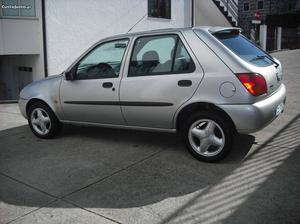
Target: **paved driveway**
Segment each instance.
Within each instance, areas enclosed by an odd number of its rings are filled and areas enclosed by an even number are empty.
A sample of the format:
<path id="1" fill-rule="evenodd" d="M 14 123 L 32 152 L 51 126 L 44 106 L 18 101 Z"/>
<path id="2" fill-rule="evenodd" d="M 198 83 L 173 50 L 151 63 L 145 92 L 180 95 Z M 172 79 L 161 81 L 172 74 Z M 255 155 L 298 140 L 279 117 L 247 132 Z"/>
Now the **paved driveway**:
<path id="1" fill-rule="evenodd" d="M 299 224 L 300 219 L 300 67 L 300 50 L 275 53 L 285 66 L 285 82 L 288 88 L 288 99 L 285 113 L 269 126 L 256 134 L 239 136 L 236 140 L 232 153 L 222 162 L 215 164 L 204 163 L 197 161 L 188 154 L 180 141 L 172 134 L 152 133 L 98 128 L 66 127 L 58 138 L 51 140 L 42 140 L 34 137 L 14 104 L 0 104 L 0 223 L 140 223 L 277 223 L 292 223 Z"/>

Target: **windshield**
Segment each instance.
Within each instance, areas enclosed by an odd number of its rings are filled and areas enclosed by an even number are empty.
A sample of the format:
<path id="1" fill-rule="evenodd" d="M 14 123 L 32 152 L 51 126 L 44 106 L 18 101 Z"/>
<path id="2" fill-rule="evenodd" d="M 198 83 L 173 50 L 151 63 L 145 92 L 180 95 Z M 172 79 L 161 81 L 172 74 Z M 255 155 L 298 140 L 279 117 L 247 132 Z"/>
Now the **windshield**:
<path id="1" fill-rule="evenodd" d="M 243 36 L 239 34 L 234 34 L 222 33 L 223 32 L 214 34 L 214 36 L 232 51 L 244 60 L 250 63 L 261 67 L 268 66 L 273 64 L 274 60 L 271 56 L 259 48 L 253 43 Z"/>

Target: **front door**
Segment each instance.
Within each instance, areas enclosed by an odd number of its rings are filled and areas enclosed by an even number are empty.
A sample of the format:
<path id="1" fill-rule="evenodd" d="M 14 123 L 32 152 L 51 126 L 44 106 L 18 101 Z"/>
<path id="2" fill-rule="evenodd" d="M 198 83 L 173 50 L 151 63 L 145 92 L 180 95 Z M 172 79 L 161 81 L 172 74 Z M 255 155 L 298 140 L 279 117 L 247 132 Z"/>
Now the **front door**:
<path id="1" fill-rule="evenodd" d="M 124 124 L 124 120 L 121 111 L 119 101 L 119 90 L 121 75 L 123 69 L 122 62 L 128 43 L 128 39 L 123 39 L 119 40 L 115 40 L 103 43 L 97 46 L 84 56 L 76 65 L 75 80 L 63 80 L 60 89 L 60 98 L 64 114 L 64 120 L 71 121 L 87 122 L 107 124 Z"/>
<path id="2" fill-rule="evenodd" d="M 177 109 L 185 102 L 190 99 L 197 88 L 203 75 L 203 71 L 195 59 L 191 51 L 184 42 L 180 35 L 174 34 L 162 34 L 164 35 L 145 36 L 137 37 L 134 44 L 129 64 L 128 75 L 122 79 L 120 91 L 120 97 L 123 113 L 126 120 L 129 125 L 157 128 L 169 129 L 173 128 L 173 118 Z"/>

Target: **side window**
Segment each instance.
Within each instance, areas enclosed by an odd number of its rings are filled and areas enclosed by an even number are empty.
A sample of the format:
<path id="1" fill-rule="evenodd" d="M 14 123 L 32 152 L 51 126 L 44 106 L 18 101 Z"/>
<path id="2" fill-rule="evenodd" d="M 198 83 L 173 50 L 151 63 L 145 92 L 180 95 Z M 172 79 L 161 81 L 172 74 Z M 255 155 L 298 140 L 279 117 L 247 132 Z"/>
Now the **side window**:
<path id="1" fill-rule="evenodd" d="M 159 36 L 151 36 L 138 38 L 135 43 L 131 57 L 129 69 L 128 77 L 143 76 L 160 75 L 178 73 L 185 73 L 194 72 L 195 66 L 183 44 L 177 35 L 161 35 Z"/>
<path id="2" fill-rule="evenodd" d="M 195 65 L 188 53 L 181 40 L 179 40 L 178 43 L 174 60 L 173 68 L 173 72 L 176 73 L 189 73 L 194 71 L 195 69 Z"/>
<path id="3" fill-rule="evenodd" d="M 90 52 L 78 63 L 76 73 L 76 79 L 95 79 L 112 78 L 116 78 L 119 76 L 121 64 L 122 62 L 123 56 L 127 47 L 128 39 L 121 39 L 123 40 L 112 41 L 105 43 L 101 44 L 95 48 Z"/>

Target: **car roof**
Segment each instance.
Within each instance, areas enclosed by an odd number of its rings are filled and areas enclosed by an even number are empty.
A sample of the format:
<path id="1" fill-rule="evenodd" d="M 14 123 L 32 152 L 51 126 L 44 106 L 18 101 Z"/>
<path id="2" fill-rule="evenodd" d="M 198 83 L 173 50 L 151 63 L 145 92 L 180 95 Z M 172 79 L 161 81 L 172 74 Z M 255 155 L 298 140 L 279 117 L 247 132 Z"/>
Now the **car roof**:
<path id="1" fill-rule="evenodd" d="M 111 36 L 104 39 L 102 40 L 113 39 L 131 37 L 137 35 L 143 35 L 161 33 L 182 32 L 193 30 L 198 30 L 203 32 L 207 32 L 214 33 L 227 30 L 240 30 L 240 28 L 232 27 L 222 27 L 204 26 L 199 26 L 195 27 L 191 27 L 179 28 L 174 28 L 158 29 L 145 31 L 133 32 Z"/>

